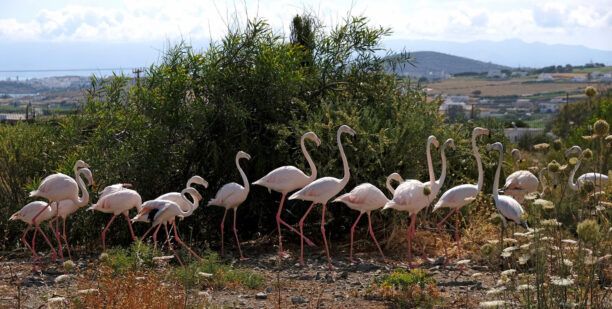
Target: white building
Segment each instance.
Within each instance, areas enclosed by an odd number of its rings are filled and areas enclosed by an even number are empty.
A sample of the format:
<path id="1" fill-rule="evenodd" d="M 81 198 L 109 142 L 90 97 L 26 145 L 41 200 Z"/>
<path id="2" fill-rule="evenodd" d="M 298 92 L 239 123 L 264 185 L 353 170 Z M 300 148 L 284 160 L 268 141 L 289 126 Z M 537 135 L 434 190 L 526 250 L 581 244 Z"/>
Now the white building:
<path id="1" fill-rule="evenodd" d="M 537 81 L 543 82 L 544 81 L 552 81 L 554 80 L 554 76 L 553 78 L 552 74 L 546 73 L 542 73 L 538 75 Z"/>
<path id="2" fill-rule="evenodd" d="M 542 128 L 505 128 L 504 131 L 505 136 L 510 140 L 515 143 L 517 143 L 522 137 L 527 136 L 534 136 L 539 135 L 544 133 L 544 129 Z"/>

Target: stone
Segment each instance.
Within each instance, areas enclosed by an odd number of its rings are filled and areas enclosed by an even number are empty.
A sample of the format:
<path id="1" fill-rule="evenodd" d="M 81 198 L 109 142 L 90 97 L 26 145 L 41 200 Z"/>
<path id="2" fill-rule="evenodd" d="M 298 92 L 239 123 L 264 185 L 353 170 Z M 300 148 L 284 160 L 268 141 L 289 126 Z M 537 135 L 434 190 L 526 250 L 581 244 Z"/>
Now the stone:
<path id="1" fill-rule="evenodd" d="M 291 298 L 291 302 L 294 304 L 303 304 L 308 302 L 309 301 L 305 298 L 301 296 L 292 296 Z"/>
<path id="2" fill-rule="evenodd" d="M 256 294 L 255 298 L 259 300 L 263 300 L 267 299 L 268 295 L 264 292 L 260 292 Z"/>
<path id="3" fill-rule="evenodd" d="M 67 281 L 71 279 L 72 277 L 72 275 L 63 274 L 65 275 L 61 275 L 55 278 L 54 281 L 57 284 L 59 284 Z"/>

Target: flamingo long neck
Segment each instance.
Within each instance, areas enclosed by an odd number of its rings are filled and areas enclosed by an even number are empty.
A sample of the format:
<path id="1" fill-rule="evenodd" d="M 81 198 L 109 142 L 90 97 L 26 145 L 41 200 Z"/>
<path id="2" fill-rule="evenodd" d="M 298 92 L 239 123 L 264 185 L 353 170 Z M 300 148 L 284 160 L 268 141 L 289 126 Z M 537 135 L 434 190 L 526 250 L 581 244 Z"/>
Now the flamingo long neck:
<path id="1" fill-rule="evenodd" d="M 496 201 L 498 197 L 499 178 L 500 178 L 502 163 L 503 165 L 503 150 L 500 150 L 499 160 L 498 165 L 495 176 L 494 180 L 493 189 L 493 197 Z"/>
<path id="2" fill-rule="evenodd" d="M 81 173 L 77 173 L 76 181 L 77 181 L 79 188 L 81 192 L 81 195 L 76 202 L 77 206 L 78 207 L 82 207 L 86 206 L 89 202 L 89 193 L 85 184 L 81 176 Z"/>
<path id="3" fill-rule="evenodd" d="M 568 178 L 568 184 L 572 190 L 577 191 L 579 190 L 579 186 L 578 185 L 574 180 L 575 174 L 577 171 L 581 163 L 581 160 L 578 160 L 578 161 L 572 170 Z"/>
<path id="4" fill-rule="evenodd" d="M 189 216 L 198 208 L 199 204 L 199 200 L 192 192 L 186 191 L 181 192 L 181 196 L 190 206 L 188 211 L 183 211 L 179 206 L 179 211 L 181 212 L 183 217 Z M 185 197 L 185 193 L 189 194 L 193 201 L 192 203 L 188 198 Z"/>
<path id="5" fill-rule="evenodd" d="M 442 146 L 441 151 L 442 169 L 440 177 L 436 182 L 436 194 L 438 189 L 440 189 L 444 182 L 446 177 L 447 167 L 447 162 L 445 152 L 446 144 L 445 142 Z"/>
<path id="6" fill-rule="evenodd" d="M 477 144 L 477 139 L 478 135 L 474 134 L 472 137 L 472 146 L 473 154 L 475 158 L 477 163 L 478 175 L 477 189 L 478 191 L 482 190 L 484 179 L 484 170 L 483 170 L 481 158 Z"/>
<path id="7" fill-rule="evenodd" d="M 392 185 L 391 182 L 393 179 L 390 177 L 388 177 L 386 181 L 386 187 L 391 194 L 394 194 L 395 190 Z"/>
<path id="8" fill-rule="evenodd" d="M 341 181 L 342 186 L 344 186 L 348 183 L 350 176 L 350 172 L 348 163 L 341 141 L 341 136 L 342 132 L 338 130 L 337 137 L 337 142 L 341 157 L 343 164 L 344 175 Z"/>
<path id="9" fill-rule="evenodd" d="M 317 176 L 317 169 L 305 145 L 305 138 L 303 135 L 300 142 L 302 152 L 309 165 L 309 167 L 311 171 L 311 175 L 308 177 L 311 182 L 315 180 Z"/>
<path id="10" fill-rule="evenodd" d="M 428 169 L 430 181 L 430 187 L 433 187 L 435 184 L 435 173 L 434 173 L 432 160 L 431 153 L 431 143 L 429 140 L 426 146 L 427 158 Z"/>
<path id="11" fill-rule="evenodd" d="M 235 162 L 238 170 L 240 174 L 243 181 L 243 185 L 247 193 L 249 192 L 250 188 L 248 180 L 246 175 L 241 167 L 239 163 L 239 158 L 236 158 Z"/>

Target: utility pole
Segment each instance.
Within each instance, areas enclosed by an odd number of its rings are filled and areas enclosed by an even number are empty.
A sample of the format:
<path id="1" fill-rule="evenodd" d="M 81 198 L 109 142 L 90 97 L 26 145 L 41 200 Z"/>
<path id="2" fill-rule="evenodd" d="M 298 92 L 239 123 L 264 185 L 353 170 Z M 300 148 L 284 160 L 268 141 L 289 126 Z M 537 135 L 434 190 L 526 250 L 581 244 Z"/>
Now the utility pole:
<path id="1" fill-rule="evenodd" d="M 143 69 L 139 67 L 140 68 L 135 68 L 132 70 L 133 74 L 136 74 L 136 82 L 137 86 L 140 86 L 140 75 L 143 71 Z"/>

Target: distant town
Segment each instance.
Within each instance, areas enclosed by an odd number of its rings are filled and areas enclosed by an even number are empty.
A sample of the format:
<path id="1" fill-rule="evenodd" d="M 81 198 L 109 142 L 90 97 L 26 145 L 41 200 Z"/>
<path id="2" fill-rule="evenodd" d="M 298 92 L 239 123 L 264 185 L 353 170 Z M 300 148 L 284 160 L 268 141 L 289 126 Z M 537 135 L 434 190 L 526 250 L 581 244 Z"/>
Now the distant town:
<path id="1" fill-rule="evenodd" d="M 431 100 L 436 100 L 441 103 L 439 111 L 447 116 L 448 121 L 463 121 L 468 119 L 484 117 L 494 117 L 513 123 L 513 127 L 508 128 L 506 134 L 510 139 L 516 141 L 527 134 L 543 134 L 547 119 L 559 111 L 562 105 L 586 98 L 583 90 L 588 86 L 593 86 L 602 90 L 610 87 L 612 83 L 612 67 L 599 63 L 592 63 L 581 66 L 552 66 L 539 69 L 511 68 L 454 56 L 431 52 L 419 52 L 415 65 L 389 69 L 399 77 L 418 83 L 426 92 Z M 90 78 L 83 76 L 65 76 L 23 79 L 16 76 L 0 81 L 0 122 L 14 122 L 32 120 L 37 117 L 73 113 L 79 109 L 84 97 L 82 92 L 90 85 Z"/>

